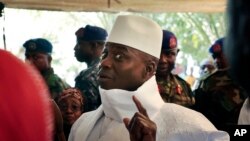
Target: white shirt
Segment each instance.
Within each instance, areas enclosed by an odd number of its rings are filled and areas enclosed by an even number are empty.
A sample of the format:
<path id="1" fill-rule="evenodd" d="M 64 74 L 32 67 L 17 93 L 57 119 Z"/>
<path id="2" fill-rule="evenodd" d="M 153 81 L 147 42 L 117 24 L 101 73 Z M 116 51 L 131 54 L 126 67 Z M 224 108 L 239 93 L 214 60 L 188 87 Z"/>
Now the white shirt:
<path id="1" fill-rule="evenodd" d="M 189 141 L 229 141 L 229 137 L 227 133 L 218 130 L 201 114 L 197 112 L 175 104 L 168 103 L 164 103 L 159 93 L 155 77 L 152 77 L 140 87 L 135 91 L 132 92 L 128 91 L 115 89 L 111 90 L 104 90 L 100 88 L 100 92 L 102 101 L 102 105 L 95 111 L 88 113 L 84 114 L 77 120 L 73 126 L 69 137 L 69 141 L 129 141 L 129 134 L 122 120 L 126 117 L 130 118 L 138 111 L 132 99 L 132 95 L 135 95 L 139 100 L 147 111 L 150 118 L 152 120 L 156 123 L 157 127 L 157 141 L 183 141 L 181 140 Z"/>
<path id="2" fill-rule="evenodd" d="M 250 123 L 250 107 L 249 98 L 247 98 L 244 103 L 241 109 L 238 121 L 239 126 L 240 125 L 249 125 Z"/>

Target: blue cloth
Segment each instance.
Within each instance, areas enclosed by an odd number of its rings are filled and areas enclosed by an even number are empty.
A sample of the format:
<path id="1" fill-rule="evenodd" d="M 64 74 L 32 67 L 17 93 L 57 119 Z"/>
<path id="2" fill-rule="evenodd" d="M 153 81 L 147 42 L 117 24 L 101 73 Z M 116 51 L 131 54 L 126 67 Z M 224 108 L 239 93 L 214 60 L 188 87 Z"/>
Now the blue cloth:
<path id="1" fill-rule="evenodd" d="M 175 35 L 171 32 L 167 30 L 163 30 L 163 39 L 162 46 L 162 50 L 167 50 L 165 51 L 170 50 L 177 49 L 177 39 Z"/>
<path id="2" fill-rule="evenodd" d="M 90 41 L 105 41 L 107 36 L 108 35 L 106 30 L 100 27 L 88 25 L 86 25 L 83 29 L 82 27 L 78 29 L 75 33 L 76 37 L 77 35 L 77 40 Z"/>
<path id="3" fill-rule="evenodd" d="M 48 53 L 52 53 L 52 49 L 53 47 L 51 43 L 47 40 L 43 38 L 34 38 L 36 39 L 31 39 L 26 41 L 23 45 L 23 46 L 26 50 L 26 52 L 39 52 Z"/>
<path id="4" fill-rule="evenodd" d="M 213 55 L 214 54 L 221 54 L 223 51 L 223 44 L 224 38 L 220 38 L 213 43 L 215 44 L 211 44 L 213 45 L 209 48 L 209 52 Z"/>

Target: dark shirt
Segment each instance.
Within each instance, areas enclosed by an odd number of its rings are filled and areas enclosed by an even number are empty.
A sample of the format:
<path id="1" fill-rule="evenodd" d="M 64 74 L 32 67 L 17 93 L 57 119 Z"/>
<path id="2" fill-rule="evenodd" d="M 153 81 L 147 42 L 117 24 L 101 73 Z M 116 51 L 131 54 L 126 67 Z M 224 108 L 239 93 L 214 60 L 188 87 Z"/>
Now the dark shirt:
<path id="1" fill-rule="evenodd" d="M 236 125 L 238 120 L 239 113 L 243 103 L 247 96 L 247 94 L 245 90 L 239 85 L 232 80 L 228 72 L 228 70 L 217 70 L 217 71 L 213 73 L 206 78 L 200 82 L 199 86 L 195 91 L 194 89 L 196 103 L 195 104 L 193 108 L 193 109 L 198 111 L 205 115 L 218 129 L 223 130 L 228 126 L 231 125 Z"/>
<path id="2" fill-rule="evenodd" d="M 99 84 L 97 80 L 98 65 L 100 61 L 99 57 L 98 59 L 95 60 L 91 62 L 88 68 L 80 72 L 80 73 L 75 79 L 75 87 L 81 90 L 82 93 L 86 100 L 84 104 L 84 112 L 86 112 L 94 110 L 98 108 L 101 103 L 101 100 L 99 91 L 98 86 L 99 88 Z"/>

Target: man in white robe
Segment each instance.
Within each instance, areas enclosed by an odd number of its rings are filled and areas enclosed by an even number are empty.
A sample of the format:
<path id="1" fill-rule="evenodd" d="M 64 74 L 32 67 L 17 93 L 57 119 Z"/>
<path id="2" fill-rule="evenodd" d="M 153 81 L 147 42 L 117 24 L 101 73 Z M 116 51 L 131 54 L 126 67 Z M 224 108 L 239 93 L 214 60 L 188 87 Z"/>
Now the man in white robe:
<path id="1" fill-rule="evenodd" d="M 229 141 L 229 137 L 227 133 L 222 131 L 218 131 L 202 114 L 178 105 L 169 103 L 164 103 L 159 93 L 155 77 L 158 60 L 160 56 L 162 40 L 162 30 L 158 24 L 144 17 L 129 15 L 124 16 L 119 16 L 116 20 L 106 44 L 103 54 L 98 75 L 98 80 L 100 84 L 99 88 L 101 96 L 102 104 L 97 110 L 84 114 L 76 121 L 71 130 L 69 141 L 117 141 L 144 140 L 143 136 L 152 136 L 152 140 L 163 141 Z M 144 134 L 143 131 L 145 125 L 141 124 L 140 119 L 137 115 L 142 113 L 145 122 L 150 124 L 155 123 L 157 127 L 156 134 Z M 137 99 L 146 110 L 144 114 L 138 107 L 138 101 L 132 99 Z M 131 137 L 135 133 L 131 131 L 136 131 L 140 136 L 136 139 Z M 141 127 L 137 131 L 129 128 L 136 128 Z M 137 123 L 133 127 L 131 123 Z M 132 118 L 130 122 L 129 118 Z M 154 127 L 152 130 L 156 130 Z"/>

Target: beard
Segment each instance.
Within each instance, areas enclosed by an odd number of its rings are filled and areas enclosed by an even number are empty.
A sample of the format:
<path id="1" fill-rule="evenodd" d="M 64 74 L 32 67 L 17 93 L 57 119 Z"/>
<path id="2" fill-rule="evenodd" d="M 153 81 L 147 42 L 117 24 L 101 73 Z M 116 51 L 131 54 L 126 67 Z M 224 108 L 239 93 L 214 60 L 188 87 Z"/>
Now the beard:
<path id="1" fill-rule="evenodd" d="M 88 62 L 89 61 L 91 57 L 89 55 L 85 54 L 77 53 L 76 51 L 75 56 L 77 60 L 77 61 L 82 62 Z"/>

